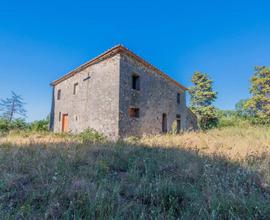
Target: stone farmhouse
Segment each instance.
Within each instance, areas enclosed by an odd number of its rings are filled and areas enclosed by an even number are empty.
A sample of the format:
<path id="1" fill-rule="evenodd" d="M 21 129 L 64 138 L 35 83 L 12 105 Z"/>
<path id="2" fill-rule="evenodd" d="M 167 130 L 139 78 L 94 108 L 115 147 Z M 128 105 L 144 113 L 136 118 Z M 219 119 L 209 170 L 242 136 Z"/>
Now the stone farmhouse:
<path id="1" fill-rule="evenodd" d="M 53 88 L 51 118 L 50 128 L 55 132 L 67 132 L 78 133 L 90 128 L 102 133 L 112 140 L 116 140 L 120 137 L 165 133 L 173 130 L 179 132 L 182 130 L 197 129 L 197 123 L 196 116 L 186 106 L 186 94 L 187 88 L 180 84 L 158 69 L 128 49 L 121 45 L 117 45 L 93 59 L 65 75 L 59 79 L 51 83 Z"/>

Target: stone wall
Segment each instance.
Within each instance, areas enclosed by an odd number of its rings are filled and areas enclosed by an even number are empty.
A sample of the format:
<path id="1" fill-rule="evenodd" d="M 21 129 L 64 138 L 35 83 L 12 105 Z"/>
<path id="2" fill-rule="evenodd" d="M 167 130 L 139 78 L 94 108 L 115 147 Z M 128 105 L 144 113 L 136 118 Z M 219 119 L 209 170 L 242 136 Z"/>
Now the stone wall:
<path id="1" fill-rule="evenodd" d="M 51 123 L 51 128 L 56 132 L 62 132 L 62 118 L 63 114 L 68 114 L 68 126 L 69 132 L 78 133 L 83 131 L 89 127 L 104 134 L 112 140 L 116 140 L 119 136 L 122 137 L 133 135 L 140 136 L 146 134 L 157 134 L 162 133 L 162 116 L 165 112 L 167 116 L 167 128 L 169 133 L 172 129 L 173 124 L 176 120 L 177 116 L 181 118 L 181 130 L 191 129 L 197 125 L 196 118 L 186 106 L 185 91 L 172 82 L 166 79 L 147 66 L 138 61 L 122 51 L 104 60 L 89 66 L 54 86 L 53 91 Z M 140 91 L 132 89 L 132 74 L 140 77 Z M 139 118 L 132 118 L 128 113 L 130 107 L 139 108 Z M 61 90 L 61 99 L 57 100 L 58 90 Z M 74 86 L 78 82 L 76 94 L 73 94 Z M 180 93 L 180 103 L 177 102 L 177 94 Z"/>
<path id="2" fill-rule="evenodd" d="M 187 130 L 190 131 L 198 130 L 198 124 L 196 115 L 188 108 L 186 110 L 187 113 L 186 118 L 186 122 Z"/>
<path id="3" fill-rule="evenodd" d="M 111 139 L 118 139 L 119 105 L 119 77 L 120 53 L 112 57 L 90 66 L 58 84 L 54 87 L 54 115 L 53 128 L 54 132 L 61 132 L 62 126 L 62 119 L 58 117 L 61 111 L 61 116 L 64 114 L 68 114 L 68 123 L 69 131 L 73 133 L 78 133 L 88 128 L 92 128 L 103 133 Z M 61 99 L 57 101 L 57 91 L 61 88 Z M 76 95 L 73 94 L 74 84 L 78 83 Z"/>
<path id="4" fill-rule="evenodd" d="M 169 131 L 172 129 L 172 125 L 175 120 L 177 114 L 181 116 L 181 129 L 183 130 L 187 128 L 186 120 L 186 107 L 185 92 L 173 83 L 165 79 L 151 69 L 128 56 L 122 53 L 120 63 L 120 110 L 119 133 L 121 137 L 132 135 L 157 134 L 162 133 L 162 114 L 167 113 L 167 127 Z M 132 89 L 132 76 L 134 73 L 140 77 L 140 90 L 138 91 Z M 128 113 L 129 107 L 136 107 L 140 109 L 140 118 L 131 118 Z M 180 104 L 177 103 L 177 93 L 181 94 Z"/>

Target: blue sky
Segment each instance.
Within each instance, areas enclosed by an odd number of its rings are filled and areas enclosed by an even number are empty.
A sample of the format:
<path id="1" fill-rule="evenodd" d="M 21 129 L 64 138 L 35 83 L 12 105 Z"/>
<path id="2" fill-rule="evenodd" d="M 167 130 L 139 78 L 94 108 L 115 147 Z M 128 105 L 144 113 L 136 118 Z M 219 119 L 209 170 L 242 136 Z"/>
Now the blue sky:
<path id="1" fill-rule="evenodd" d="M 186 86 L 191 86 L 191 77 L 195 70 L 208 73 L 214 81 L 214 89 L 218 91 L 218 98 L 214 105 L 223 109 L 233 109 L 236 102 L 249 96 L 249 81 L 255 65 L 270 65 L 270 1 L 228 0 L 180 1 L 144 1 L 140 0 L 134 1 L 123 0 L 107 1 L 85 1 L 81 0 L 73 1 L 36 1 L 0 1 L 0 98 L 5 98 L 9 96 L 11 90 L 23 96 L 28 114 L 28 121 L 44 118 L 50 112 L 51 93 L 50 82 L 116 44 L 124 45 L 156 66 L 178 81 Z"/>

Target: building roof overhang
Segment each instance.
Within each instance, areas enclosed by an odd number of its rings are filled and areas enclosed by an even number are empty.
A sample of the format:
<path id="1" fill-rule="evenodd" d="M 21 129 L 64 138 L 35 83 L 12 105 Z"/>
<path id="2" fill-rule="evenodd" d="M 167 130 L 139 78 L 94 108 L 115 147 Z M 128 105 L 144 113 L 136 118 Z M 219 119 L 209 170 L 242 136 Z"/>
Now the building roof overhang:
<path id="1" fill-rule="evenodd" d="M 55 86 L 60 83 L 73 76 L 77 73 L 81 71 L 90 66 L 102 61 L 119 53 L 123 53 L 131 57 L 140 63 L 152 70 L 177 86 L 182 90 L 188 90 L 187 88 L 176 81 L 160 70 L 131 51 L 122 45 L 118 45 L 108 50 L 96 57 L 85 63 L 81 65 L 75 69 L 67 73 L 67 74 L 56 80 L 51 83 L 51 86 Z"/>

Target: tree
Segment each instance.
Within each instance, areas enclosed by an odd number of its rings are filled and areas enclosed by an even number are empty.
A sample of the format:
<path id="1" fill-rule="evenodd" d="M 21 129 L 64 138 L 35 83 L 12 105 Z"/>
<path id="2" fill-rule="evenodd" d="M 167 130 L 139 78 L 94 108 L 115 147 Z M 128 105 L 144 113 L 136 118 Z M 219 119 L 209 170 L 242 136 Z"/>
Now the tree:
<path id="1" fill-rule="evenodd" d="M 217 96 L 217 92 L 213 91 L 213 90 L 212 86 L 213 82 L 209 77 L 207 74 L 204 74 L 197 71 L 198 72 L 195 72 L 192 78 L 192 83 L 193 81 L 194 86 L 190 88 L 189 92 L 191 97 L 191 108 L 194 112 L 198 118 L 199 124 L 202 129 L 208 129 L 217 126 L 218 120 L 216 109 L 212 106 L 212 104 L 215 100 Z"/>
<path id="2" fill-rule="evenodd" d="M 24 108 L 25 103 L 23 101 L 22 97 L 13 92 L 11 98 L 8 98 L 4 100 L 0 100 L 0 112 L 4 112 L 2 113 L 2 117 L 10 123 L 15 117 L 17 115 L 24 117 L 26 117 L 26 111 Z"/>
<path id="3" fill-rule="evenodd" d="M 237 116 L 239 116 L 245 118 L 249 118 L 254 116 L 254 111 L 250 108 L 245 107 L 245 106 L 248 101 L 248 99 L 242 99 L 238 101 L 235 105 L 235 109 Z"/>
<path id="4" fill-rule="evenodd" d="M 246 103 L 244 107 L 246 108 L 244 109 L 251 109 L 260 123 L 270 123 L 270 68 L 265 66 L 256 66 L 255 68 L 255 72 L 252 78 L 251 79 L 251 85 L 250 92 L 252 96 Z"/>

